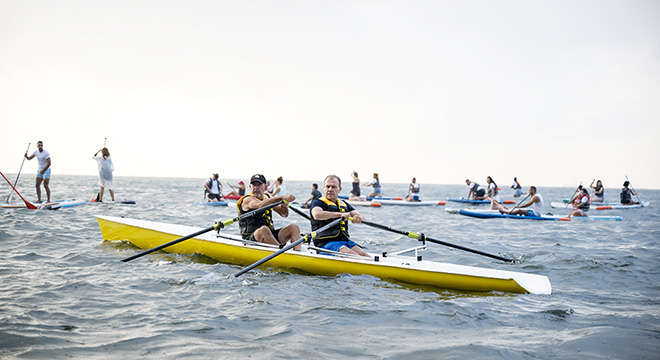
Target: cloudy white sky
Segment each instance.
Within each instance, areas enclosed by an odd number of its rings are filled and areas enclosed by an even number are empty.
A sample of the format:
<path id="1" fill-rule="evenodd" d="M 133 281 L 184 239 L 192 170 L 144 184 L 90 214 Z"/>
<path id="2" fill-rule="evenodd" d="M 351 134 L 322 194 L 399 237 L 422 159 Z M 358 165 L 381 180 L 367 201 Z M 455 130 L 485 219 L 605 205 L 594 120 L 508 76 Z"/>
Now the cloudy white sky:
<path id="1" fill-rule="evenodd" d="M 52 174 L 95 175 L 98 169 L 91 157 L 106 141 L 115 162 L 115 176 L 206 177 L 215 171 L 225 178 L 245 179 L 256 172 L 292 180 L 319 180 L 331 172 L 347 178 L 356 169 L 365 182 L 376 171 L 385 183 L 406 182 L 415 175 L 421 183 L 459 184 L 467 177 L 483 182 L 488 174 L 506 186 L 515 175 L 524 185 L 573 186 L 599 178 L 609 187 L 619 187 L 627 174 L 637 188 L 660 188 L 660 37 L 660 1 L 194 1 L 87 1 L 0 0 L 0 172 L 17 173 L 27 144 L 43 140 L 53 159 Z M 24 173 L 36 173 L 36 160 L 25 163 Z"/>

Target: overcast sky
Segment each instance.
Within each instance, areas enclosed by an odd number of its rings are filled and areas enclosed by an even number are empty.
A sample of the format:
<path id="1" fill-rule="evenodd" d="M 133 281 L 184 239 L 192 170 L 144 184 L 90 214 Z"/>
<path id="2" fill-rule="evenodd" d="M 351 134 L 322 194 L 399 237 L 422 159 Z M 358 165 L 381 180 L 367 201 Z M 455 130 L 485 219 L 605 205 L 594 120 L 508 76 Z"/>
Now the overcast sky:
<path id="1" fill-rule="evenodd" d="M 115 176 L 206 177 L 217 171 L 223 178 L 246 179 L 255 173 L 292 180 L 318 180 L 333 172 L 348 180 L 351 170 L 357 170 L 364 182 L 376 171 L 384 183 L 408 182 L 413 175 L 422 183 L 457 184 L 468 178 L 483 183 L 488 175 L 507 188 L 515 175 L 524 186 L 571 186 L 601 178 L 607 188 L 619 188 L 627 175 L 637 188 L 660 188 L 660 1 L 165 1 L 76 1 L 0 0 L 0 172 L 17 173 L 28 142 L 32 153 L 40 139 L 52 156 L 52 174 L 97 175 L 93 154 L 103 146 L 105 137 L 115 164 Z M 23 173 L 37 173 L 35 160 L 25 163 Z"/>

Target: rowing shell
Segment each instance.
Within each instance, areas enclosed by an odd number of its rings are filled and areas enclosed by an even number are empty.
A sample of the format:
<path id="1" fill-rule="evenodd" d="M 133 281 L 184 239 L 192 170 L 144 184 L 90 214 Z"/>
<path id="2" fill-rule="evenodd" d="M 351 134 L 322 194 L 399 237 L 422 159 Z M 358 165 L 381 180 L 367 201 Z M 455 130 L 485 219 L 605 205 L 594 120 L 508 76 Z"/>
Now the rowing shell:
<path id="1" fill-rule="evenodd" d="M 461 209 L 458 213 L 462 215 L 478 218 L 506 218 L 522 220 L 545 220 L 558 221 L 563 219 L 567 219 L 568 215 L 564 216 L 552 215 L 545 215 L 537 216 L 521 215 L 503 214 L 498 211 L 500 210 L 473 210 Z M 608 220 L 621 221 L 623 217 L 617 216 L 574 216 L 570 219 L 587 220 Z"/>
<path id="2" fill-rule="evenodd" d="M 286 252 L 272 259 L 260 268 L 274 268 L 303 271 L 312 274 L 327 276 L 333 276 L 345 273 L 355 275 L 370 275 L 386 280 L 391 279 L 411 284 L 432 286 L 451 289 L 485 292 L 492 291 L 540 294 L 551 294 L 551 285 L 547 276 L 451 264 L 423 260 L 419 257 L 401 255 L 396 253 L 370 254 L 370 258 L 345 256 L 331 256 L 319 254 L 304 243 L 300 252 L 292 251 Z M 280 247 L 243 240 L 238 236 L 223 234 L 220 238 L 212 231 L 165 248 L 167 252 L 186 254 L 202 254 L 221 262 L 239 265 L 249 265 L 279 250 Z M 192 233 L 199 232 L 200 228 L 141 220 L 106 216 L 96 216 L 104 241 L 128 241 L 143 249 L 150 249 Z M 416 253 L 422 247 L 413 249 Z"/>
<path id="3" fill-rule="evenodd" d="M 462 198 L 448 198 L 448 201 L 455 202 L 463 203 L 478 204 L 489 204 L 492 202 L 489 200 L 479 200 L 467 199 L 460 197 Z M 504 204 L 513 204 L 517 203 L 513 200 L 505 200 L 501 202 Z"/>
<path id="4" fill-rule="evenodd" d="M 627 209 L 647 207 L 651 204 L 647 201 L 645 201 L 640 204 L 624 205 L 619 203 L 605 204 L 592 203 L 590 207 L 592 209 L 599 210 L 622 209 Z M 558 202 L 551 202 L 551 208 L 568 209 L 572 209 L 573 205 L 568 203 Z"/>

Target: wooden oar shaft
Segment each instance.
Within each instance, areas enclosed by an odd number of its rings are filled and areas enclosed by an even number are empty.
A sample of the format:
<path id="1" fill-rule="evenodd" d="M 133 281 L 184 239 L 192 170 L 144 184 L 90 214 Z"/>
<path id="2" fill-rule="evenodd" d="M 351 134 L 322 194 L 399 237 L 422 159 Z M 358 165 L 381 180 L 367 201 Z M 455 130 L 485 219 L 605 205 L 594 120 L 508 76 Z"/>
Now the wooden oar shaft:
<path id="1" fill-rule="evenodd" d="M 400 230 L 394 229 L 384 225 L 374 223 L 367 221 L 362 221 L 364 224 L 381 229 L 404 235 L 414 239 L 420 240 L 424 240 L 438 244 L 477 254 L 508 262 L 514 262 L 515 260 L 510 259 L 487 253 L 477 250 L 454 244 L 450 243 L 444 241 L 431 238 L 419 233 Z"/>
<path id="2" fill-rule="evenodd" d="M 233 275 L 237 277 L 254 268 L 264 263 L 298 245 L 307 240 L 310 240 L 314 238 L 320 233 L 338 224 L 343 219 L 339 218 L 324 226 L 304 236 L 300 239 L 286 246 L 274 253 L 246 267 Z"/>
<path id="3" fill-rule="evenodd" d="M 127 262 L 136 258 L 138 258 L 153 252 L 176 244 L 207 232 L 224 228 L 224 227 L 232 224 L 235 222 L 245 218 L 250 217 L 279 205 L 286 202 L 283 200 L 267 206 L 242 214 L 235 218 L 216 223 L 212 226 L 199 231 L 194 233 L 172 241 L 153 248 L 132 256 L 121 260 L 123 262 Z"/>

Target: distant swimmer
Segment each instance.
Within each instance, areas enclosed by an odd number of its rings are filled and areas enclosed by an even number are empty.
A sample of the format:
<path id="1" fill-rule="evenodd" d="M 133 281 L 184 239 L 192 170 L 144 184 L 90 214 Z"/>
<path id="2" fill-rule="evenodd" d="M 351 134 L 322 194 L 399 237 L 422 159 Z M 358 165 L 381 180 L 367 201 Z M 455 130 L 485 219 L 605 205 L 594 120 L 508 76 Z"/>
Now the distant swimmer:
<path id="1" fill-rule="evenodd" d="M 514 181 L 511 187 L 514 191 L 513 197 L 521 197 L 519 196 L 523 195 L 522 188 L 516 177 L 514 177 L 513 181 Z"/>
<path id="2" fill-rule="evenodd" d="M 487 176 L 488 190 L 488 196 L 491 200 L 491 210 L 496 210 L 501 202 L 500 198 L 497 184 L 494 181 L 491 176 Z"/>
<path id="3" fill-rule="evenodd" d="M 623 187 L 621 191 L 620 196 L 621 204 L 626 205 L 632 205 L 637 203 L 632 199 L 632 195 L 637 195 L 635 191 L 633 189 L 629 188 L 630 183 L 627 179 L 623 184 Z"/>
<path id="4" fill-rule="evenodd" d="M 51 194 L 49 184 L 50 179 L 51 175 L 51 158 L 49 152 L 43 149 L 43 142 L 38 140 L 37 145 L 37 150 L 33 151 L 35 152 L 29 156 L 25 152 L 24 157 L 28 160 L 30 160 L 37 156 L 38 164 L 38 170 L 35 183 L 36 187 L 36 191 L 38 199 L 37 202 L 41 202 L 41 189 L 40 189 L 42 182 L 47 196 L 47 203 L 51 202 Z"/>
<path id="5" fill-rule="evenodd" d="M 364 183 L 362 186 L 373 186 L 373 192 L 368 195 L 368 197 L 382 197 L 382 191 L 378 173 L 374 173 L 372 179 Z"/>
<path id="6" fill-rule="evenodd" d="M 409 194 L 406 198 L 407 201 L 421 201 L 420 198 L 420 184 L 416 182 L 416 178 L 414 177 L 413 177 L 410 184 L 409 185 Z"/>
<path id="7" fill-rule="evenodd" d="M 466 184 L 467 184 L 469 188 L 469 192 L 467 198 L 469 200 L 471 195 L 472 196 L 474 200 L 484 200 L 486 197 L 486 189 L 482 186 L 475 182 L 472 182 L 468 179 L 466 179 Z"/>
<path id="8" fill-rule="evenodd" d="M 205 190 L 205 198 L 210 202 L 219 202 L 225 200 L 222 196 L 222 185 L 218 179 L 219 175 L 215 172 L 212 177 L 206 180 L 203 185 Z"/>
<path id="9" fill-rule="evenodd" d="M 593 180 L 590 186 L 593 190 L 593 194 L 591 198 L 592 203 L 593 202 L 604 202 L 604 188 L 602 183 L 601 180 L 597 180 L 595 188 L 593 185 Z"/>
<path id="10" fill-rule="evenodd" d="M 543 197 L 538 193 L 535 186 L 530 186 L 529 191 L 530 200 L 526 203 L 520 206 L 516 205 L 513 209 L 510 210 L 501 204 L 498 208 L 500 213 L 516 215 L 533 216 L 540 217 L 543 211 L 544 203 Z M 531 205 L 531 209 L 525 210 L 524 208 L 530 207 Z"/>
<path id="11" fill-rule="evenodd" d="M 590 197 L 587 189 L 583 187 L 580 191 L 579 195 L 575 198 L 573 202 L 573 206 L 574 210 L 571 214 L 572 216 L 583 217 L 588 217 L 588 212 L 590 208 Z"/>
<path id="12" fill-rule="evenodd" d="M 103 147 L 102 149 L 98 151 L 94 154 L 93 159 L 97 161 L 98 168 L 99 172 L 99 181 L 100 189 L 96 201 L 101 202 L 103 201 L 104 189 L 107 188 L 111 196 L 112 201 L 115 201 L 114 192 L 114 188 L 113 175 L 114 168 L 111 156 L 107 147 Z M 99 152 L 101 152 L 101 156 L 97 156 Z"/>

